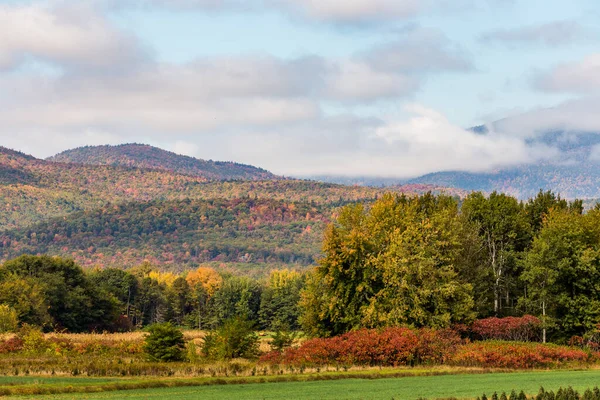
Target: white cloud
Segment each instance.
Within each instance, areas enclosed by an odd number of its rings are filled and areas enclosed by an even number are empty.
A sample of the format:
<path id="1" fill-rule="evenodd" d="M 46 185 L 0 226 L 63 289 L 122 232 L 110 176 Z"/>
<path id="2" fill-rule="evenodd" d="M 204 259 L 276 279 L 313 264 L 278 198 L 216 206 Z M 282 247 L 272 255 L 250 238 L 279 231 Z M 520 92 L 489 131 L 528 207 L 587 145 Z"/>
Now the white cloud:
<path id="1" fill-rule="evenodd" d="M 494 130 L 500 134 L 524 138 L 536 138 L 545 133 L 552 131 L 595 132 L 600 132 L 600 120 L 598 117 L 598 105 L 600 101 L 599 97 L 590 96 L 579 99 L 567 101 L 550 108 L 540 108 L 531 110 L 510 116 L 495 123 Z"/>
<path id="2" fill-rule="evenodd" d="M 258 131 L 222 138 L 232 145 L 231 153 L 239 160 L 263 166 L 281 174 L 301 176 L 322 175 L 397 177 L 407 178 L 442 170 L 487 171 L 502 167 L 525 163 L 533 163 L 556 157 L 556 150 L 541 144 L 530 145 L 522 138 L 492 134 L 480 135 L 453 125 L 444 115 L 415 103 L 382 120 L 364 120 L 349 116 L 321 119 L 308 124 L 291 125 L 279 131 Z M 259 142 L 261 146 L 251 146 Z"/>
<path id="3" fill-rule="evenodd" d="M 535 83 L 538 88 L 546 91 L 563 92 L 596 93 L 600 92 L 600 53 L 592 54 L 577 62 L 562 64 L 548 72 L 538 76 Z"/>
<path id="4" fill-rule="evenodd" d="M 87 68 L 107 68 L 119 63 L 135 64 L 146 56 L 145 52 L 133 37 L 115 28 L 103 17 L 84 5 L 61 8 L 52 8 L 39 4 L 23 5 L 0 5 L 0 69 L 14 68 L 31 59 L 68 66 L 77 66 Z"/>
<path id="5" fill-rule="evenodd" d="M 347 0 L 343 1 L 335 0 L 273 0 L 270 2 L 282 6 L 286 6 L 293 11 L 299 12 L 313 19 L 346 23 L 363 22 L 382 20 L 394 20 L 413 16 L 421 10 L 423 2 L 418 0 Z"/>
<path id="6" fill-rule="evenodd" d="M 387 97 L 397 97 L 413 93 L 419 88 L 419 79 L 413 76 L 396 72 L 378 71 L 367 63 L 363 62 L 347 61 L 333 65 L 328 77 L 326 95 L 338 100 L 374 100 Z"/>
<path id="7" fill-rule="evenodd" d="M 11 40 L 0 41 L 0 59 L 4 68 L 17 69 L 31 59 L 56 65 L 60 72 L 51 74 L 28 71 L 0 73 L 0 116 L 3 144 L 44 156 L 78 145 L 129 142 L 133 141 L 160 144 L 177 152 L 215 159 L 235 160 L 268 168 L 279 174 L 327 174 L 408 177 L 445 169 L 484 170 L 517 163 L 534 162 L 552 154 L 552 150 L 540 145 L 528 145 L 522 137 L 493 134 L 482 136 L 455 126 L 439 113 L 421 106 L 412 106 L 395 115 L 382 119 L 346 114 L 356 104 L 370 106 L 373 102 L 382 100 L 400 102 L 413 95 L 433 71 L 469 71 L 472 67 L 469 57 L 438 32 L 421 29 L 405 34 L 398 40 L 346 58 L 305 57 L 289 60 L 267 55 L 205 57 L 186 64 L 175 64 L 156 61 L 136 39 L 118 29 L 94 9 L 86 7 L 52 8 L 35 6 L 5 6 L 0 9 L 0 34 Z M 351 18 L 368 3 L 354 0 L 349 4 L 324 3 L 316 9 L 327 18 Z M 377 14 L 400 2 L 369 2 Z M 333 102 L 340 112 L 334 117 L 325 112 Z M 343 5 L 351 8 L 338 15 L 334 9 Z M 410 12 L 394 8 L 393 13 Z"/>

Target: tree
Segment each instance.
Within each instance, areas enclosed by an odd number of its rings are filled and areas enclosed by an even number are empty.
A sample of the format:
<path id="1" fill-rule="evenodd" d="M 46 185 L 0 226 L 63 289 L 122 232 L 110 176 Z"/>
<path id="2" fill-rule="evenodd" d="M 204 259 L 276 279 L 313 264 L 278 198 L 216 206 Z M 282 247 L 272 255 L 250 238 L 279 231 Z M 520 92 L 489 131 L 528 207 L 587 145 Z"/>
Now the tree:
<path id="1" fill-rule="evenodd" d="M 270 274 L 266 288 L 262 291 L 259 315 L 261 326 L 265 329 L 273 329 L 277 326 L 286 326 L 290 329 L 295 330 L 299 328 L 298 320 L 300 313 L 299 305 L 300 299 L 300 293 L 304 285 L 302 276 L 296 272 L 285 269 L 283 270 L 274 270 Z"/>
<path id="2" fill-rule="evenodd" d="M 197 270 L 191 271 L 187 274 L 186 279 L 190 287 L 194 287 L 200 284 L 203 286 L 208 296 L 212 296 L 223 284 L 223 279 L 219 273 L 212 268 L 208 267 L 199 267 Z"/>
<path id="3" fill-rule="evenodd" d="M 262 287 L 258 282 L 246 277 L 241 277 L 231 276 L 224 280 L 223 284 L 209 300 L 208 305 L 212 320 L 211 326 L 219 326 L 225 321 L 233 318 L 238 317 L 251 321 L 257 321 L 260 307 Z"/>
<path id="4" fill-rule="evenodd" d="M 19 323 L 18 316 L 16 310 L 9 306 L 5 304 L 0 304 L 0 333 L 14 332 L 17 330 Z"/>
<path id="5" fill-rule="evenodd" d="M 39 287 L 48 306 L 48 314 L 52 317 L 54 325 L 60 329 L 66 329 L 73 332 L 80 332 L 88 330 L 109 328 L 118 319 L 117 304 L 111 296 L 92 285 L 80 266 L 72 260 L 64 259 L 57 257 L 25 255 L 4 263 L 3 269 L 8 274 L 23 278 L 32 279 Z"/>
<path id="6" fill-rule="evenodd" d="M 569 210 L 554 210 L 549 213 L 544 224 L 527 255 L 522 278 L 527 285 L 527 295 L 521 299 L 521 303 L 525 308 L 541 315 L 546 328 L 552 327 L 551 321 L 555 321 L 557 328 L 555 332 L 558 337 L 567 338 L 573 335 L 581 335 L 595 329 L 600 320 L 600 257 L 600 211 L 592 211 L 582 216 L 576 208 Z"/>
<path id="7" fill-rule="evenodd" d="M 355 328 L 405 325 L 445 327 L 453 323 L 470 321 L 474 317 L 473 310 L 472 287 L 458 275 L 463 242 L 466 237 L 456 203 L 452 198 L 428 194 L 414 198 L 388 194 L 373 204 L 369 211 L 360 205 L 348 206 L 342 209 L 336 223 L 329 226 L 326 232 L 323 248 L 325 254 L 302 295 L 303 327 L 308 332 L 325 336 L 339 334 Z"/>
<path id="8" fill-rule="evenodd" d="M 185 318 L 192 310 L 191 299 L 191 291 L 186 279 L 182 277 L 176 278 L 171 287 L 167 288 L 167 297 L 172 313 L 172 317 L 176 324 L 180 326 L 183 325 Z"/>
<path id="9" fill-rule="evenodd" d="M 224 322 L 222 326 L 215 331 L 211 332 L 205 336 L 202 351 L 206 357 L 218 359 L 229 359 L 241 357 L 248 358 L 253 358 L 258 354 L 259 348 L 259 338 L 254 331 L 252 323 L 243 317 L 234 317 Z"/>
<path id="10" fill-rule="evenodd" d="M 148 356 L 153 361 L 160 361 L 164 362 L 177 361 L 183 361 L 185 354 L 185 341 L 182 332 L 169 323 L 153 324 L 146 330 L 150 333 L 145 339 L 144 350 Z"/>
<path id="11" fill-rule="evenodd" d="M 4 273 L 0 279 L 0 303 L 8 305 L 15 310 L 19 323 L 32 325 L 44 328 L 49 327 L 53 324 L 52 318 L 48 312 L 48 305 L 41 286 L 34 278 L 26 277 L 20 277 L 15 274 Z"/>
<path id="12" fill-rule="evenodd" d="M 480 237 L 484 246 L 482 250 L 485 254 L 482 275 L 486 269 L 490 272 L 491 281 L 482 287 L 476 288 L 476 291 L 488 291 L 493 293 L 492 313 L 497 316 L 503 312 L 503 297 L 505 307 L 513 308 L 512 299 L 517 297 L 520 270 L 519 261 L 531 240 L 531 229 L 524 214 L 523 207 L 515 198 L 495 192 L 486 197 L 480 192 L 470 194 L 464 201 L 461 210 L 465 218 L 477 228 Z"/>
<path id="13" fill-rule="evenodd" d="M 137 297 L 138 287 L 138 282 L 135 276 L 128 272 L 120 269 L 112 268 L 93 270 L 89 275 L 89 278 L 94 285 L 113 295 L 119 301 L 121 313 L 131 319 L 134 313 L 133 306 Z"/>

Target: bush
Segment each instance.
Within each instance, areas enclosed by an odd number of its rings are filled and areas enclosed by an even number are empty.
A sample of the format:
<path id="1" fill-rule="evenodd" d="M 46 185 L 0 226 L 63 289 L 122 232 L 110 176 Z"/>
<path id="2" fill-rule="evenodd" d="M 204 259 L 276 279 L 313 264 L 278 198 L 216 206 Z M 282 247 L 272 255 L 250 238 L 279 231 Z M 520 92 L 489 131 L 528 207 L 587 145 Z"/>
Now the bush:
<path id="1" fill-rule="evenodd" d="M 18 318 L 16 310 L 6 304 L 2 304 L 0 307 L 0 333 L 15 332 L 18 328 Z"/>
<path id="2" fill-rule="evenodd" d="M 185 357 L 185 343 L 182 331 L 168 323 L 150 325 L 146 330 L 150 333 L 145 339 L 144 350 L 148 356 L 152 361 L 161 361 L 165 362 L 174 361 L 182 361 Z"/>
<path id="3" fill-rule="evenodd" d="M 272 349 L 279 352 L 283 351 L 283 350 L 292 346 L 296 338 L 296 332 L 290 332 L 287 326 L 277 326 L 277 327 L 272 337 L 272 339 L 269 343 Z"/>
<path id="4" fill-rule="evenodd" d="M 558 366 L 571 363 L 578 364 L 593 362 L 595 357 L 590 353 L 577 348 L 550 344 L 532 343 L 523 343 L 492 341 L 470 343 L 460 346 L 450 361 L 453 365 L 473 367 L 506 368 L 530 368 Z"/>
<path id="5" fill-rule="evenodd" d="M 275 351 L 264 356 L 260 359 L 265 362 L 298 365 L 316 365 L 335 364 L 358 365 L 378 365 L 387 366 L 410 365 L 428 363 L 442 363 L 449 359 L 461 341 L 460 337 L 454 332 L 449 330 L 437 330 L 428 329 L 414 330 L 406 328 L 387 328 L 382 330 L 364 329 L 350 332 L 340 336 L 324 339 L 320 338 L 308 340 L 297 348 L 288 350 L 282 353 Z"/>
<path id="6" fill-rule="evenodd" d="M 49 343 L 45 338 L 43 333 L 39 328 L 26 324 L 25 323 L 18 333 L 18 338 L 22 339 L 23 345 L 23 350 L 28 353 L 33 354 L 38 354 L 44 352 L 50 348 Z"/>
<path id="7" fill-rule="evenodd" d="M 252 323 L 242 318 L 235 318 L 226 321 L 222 327 L 215 331 L 209 333 L 205 336 L 202 348 L 202 353 L 207 357 L 217 359 L 229 359 L 241 357 L 248 358 L 253 358 L 257 356 L 259 351 L 259 338 L 253 329 Z"/>
<path id="8" fill-rule="evenodd" d="M 542 322 L 536 317 L 530 315 L 526 315 L 522 317 L 489 318 L 477 320 L 471 325 L 471 331 L 480 338 L 484 340 L 489 340 L 528 341 L 539 339 L 542 328 Z"/>

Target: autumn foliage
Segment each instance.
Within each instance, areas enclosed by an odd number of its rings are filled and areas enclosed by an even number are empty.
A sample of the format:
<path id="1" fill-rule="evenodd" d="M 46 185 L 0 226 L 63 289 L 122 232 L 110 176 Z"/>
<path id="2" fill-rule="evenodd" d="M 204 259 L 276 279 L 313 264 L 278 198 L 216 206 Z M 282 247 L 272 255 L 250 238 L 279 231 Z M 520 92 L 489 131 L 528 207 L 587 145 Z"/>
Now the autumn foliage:
<path id="1" fill-rule="evenodd" d="M 497 318 L 495 317 L 477 320 L 471 325 L 471 331 L 479 338 L 485 340 L 495 339 L 496 340 L 523 341 L 531 341 L 538 338 L 542 328 L 542 321 L 536 317 L 530 315 L 526 315 L 522 317 L 513 317 Z"/>
<path id="2" fill-rule="evenodd" d="M 382 330 L 376 330 L 362 329 L 331 338 L 318 338 L 307 340 L 298 348 L 289 349 L 283 353 L 272 352 L 265 355 L 260 359 L 267 362 L 294 365 L 315 365 L 334 364 L 357 365 L 387 365 L 394 366 L 430 363 L 435 364 L 444 363 L 461 342 L 460 336 L 450 330 L 436 330 L 426 329 L 414 330 L 406 328 L 387 328 Z"/>
<path id="3" fill-rule="evenodd" d="M 450 363 L 454 365 L 472 367 L 505 368 L 512 368 L 516 369 L 527 368 L 552 367 L 568 364 L 586 363 L 594 361 L 596 355 L 577 348 L 550 344 L 516 342 L 484 341 L 470 343 L 460 346 L 457 351 L 452 357 Z"/>
<path id="4" fill-rule="evenodd" d="M 362 329 L 331 338 L 319 338 L 307 340 L 298 347 L 282 352 L 273 352 L 263 355 L 261 361 L 269 363 L 299 366 L 346 365 L 380 366 L 433 365 L 451 365 L 467 367 L 525 369 L 534 368 L 560 366 L 567 364 L 586 364 L 596 360 L 596 354 L 578 348 L 551 344 L 497 341 L 483 341 L 473 342 L 461 340 L 460 336 L 453 330 L 434 330 L 425 328 L 417 330 L 405 328 L 388 328 L 383 330 L 374 330 Z"/>

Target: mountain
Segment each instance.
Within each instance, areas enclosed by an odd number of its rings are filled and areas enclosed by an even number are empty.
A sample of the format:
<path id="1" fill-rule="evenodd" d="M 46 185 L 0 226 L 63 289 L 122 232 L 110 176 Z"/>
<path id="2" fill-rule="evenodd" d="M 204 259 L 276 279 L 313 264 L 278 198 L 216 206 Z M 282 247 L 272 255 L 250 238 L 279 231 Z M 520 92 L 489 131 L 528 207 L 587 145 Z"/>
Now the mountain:
<path id="1" fill-rule="evenodd" d="M 263 274 L 276 267 L 302 268 L 315 263 L 319 256 L 324 228 L 341 206 L 350 203 L 370 203 L 387 192 L 411 194 L 445 191 L 440 186 L 415 185 L 381 188 L 343 185 L 304 180 L 286 179 L 220 181 L 163 169 L 45 161 L 13 150 L 0 148 L 0 261 L 22 254 L 49 254 L 71 257 L 87 267 L 132 266 L 146 260 L 166 269 L 179 270 L 203 263 L 213 263 L 229 270 L 242 270 L 250 274 Z M 465 191 L 451 190 L 448 194 L 464 197 Z"/>
<path id="2" fill-rule="evenodd" d="M 540 189 L 551 190 L 565 198 L 596 199 L 600 198 L 600 161 L 598 152 L 600 143 L 600 133 L 592 132 L 549 131 L 527 141 L 531 144 L 542 144 L 556 150 L 558 155 L 552 159 L 536 164 L 527 164 L 495 170 L 487 173 L 475 173 L 460 171 L 443 171 L 429 174 L 406 181 L 410 184 L 422 184 L 446 186 L 470 190 L 479 190 L 489 192 L 496 190 L 524 199 L 535 196 Z M 477 133 L 484 135 L 488 133 L 486 127 L 477 127 Z"/>
<path id="3" fill-rule="evenodd" d="M 535 196 L 541 190 L 550 190 L 566 199 L 582 198 L 589 205 L 600 199 L 600 132 L 590 132 L 556 131 L 548 131 L 526 141 L 532 145 L 543 145 L 554 150 L 557 155 L 552 158 L 537 164 L 525 164 L 479 173 L 464 171 L 440 171 L 409 179 L 400 179 L 377 177 L 364 177 L 316 176 L 311 178 L 324 182 L 377 187 L 392 187 L 398 185 L 407 188 L 416 185 L 425 185 L 431 188 L 441 188 L 444 193 L 456 193 L 462 197 L 462 192 L 477 191 L 490 192 L 497 191 L 506 193 L 525 200 Z M 478 126 L 469 129 L 481 136 L 489 133 L 487 126 Z M 505 121 L 501 120 L 496 123 L 499 129 Z"/>
<path id="4" fill-rule="evenodd" d="M 47 161 L 93 165 L 103 165 L 138 168 L 168 171 L 184 175 L 196 176 L 214 180 L 261 180 L 278 179 L 275 175 L 263 169 L 247 165 L 231 162 L 206 161 L 187 156 L 181 155 L 144 144 L 125 144 L 113 146 L 108 145 L 100 146 L 87 146 L 65 151 L 47 159 Z"/>

